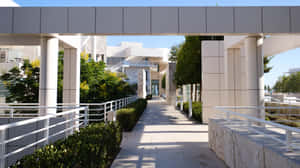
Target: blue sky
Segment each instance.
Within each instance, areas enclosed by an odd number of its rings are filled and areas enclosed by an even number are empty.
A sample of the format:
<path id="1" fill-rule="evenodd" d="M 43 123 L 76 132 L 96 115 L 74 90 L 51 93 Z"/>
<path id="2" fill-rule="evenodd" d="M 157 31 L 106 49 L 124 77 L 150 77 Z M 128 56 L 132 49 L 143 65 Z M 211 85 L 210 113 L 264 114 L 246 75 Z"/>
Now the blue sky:
<path id="1" fill-rule="evenodd" d="M 300 0 L 15 0 L 15 2 L 22 6 L 217 6 L 215 5 L 222 6 L 300 6 Z M 300 67 L 300 48 L 282 53 L 274 57 L 270 64 L 273 68 L 270 73 L 265 75 L 265 84 L 272 86 L 276 81 L 279 76 L 280 76 L 290 68 Z M 108 45 L 118 45 L 122 41 L 140 42 L 144 44 L 144 47 L 153 48 L 159 47 L 166 48 L 170 48 L 173 44 L 178 44 L 184 40 L 184 36 L 108 36 L 107 41 Z"/>

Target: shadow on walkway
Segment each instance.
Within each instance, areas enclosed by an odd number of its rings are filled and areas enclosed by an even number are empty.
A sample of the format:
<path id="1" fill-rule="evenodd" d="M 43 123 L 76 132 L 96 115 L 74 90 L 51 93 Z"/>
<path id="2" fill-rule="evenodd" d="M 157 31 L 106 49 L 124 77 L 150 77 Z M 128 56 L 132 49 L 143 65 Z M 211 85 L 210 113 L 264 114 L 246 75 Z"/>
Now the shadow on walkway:
<path id="1" fill-rule="evenodd" d="M 215 154 L 208 147 L 208 127 L 189 120 L 181 113 L 173 107 L 166 105 L 165 101 L 161 99 L 155 98 L 154 100 L 148 101 L 148 107 L 132 132 L 128 133 L 124 133 L 124 138 L 121 146 L 122 149 L 111 167 L 114 168 L 188 168 L 203 168 L 201 167 L 221 168 L 226 167 L 223 161 L 217 158 Z"/>

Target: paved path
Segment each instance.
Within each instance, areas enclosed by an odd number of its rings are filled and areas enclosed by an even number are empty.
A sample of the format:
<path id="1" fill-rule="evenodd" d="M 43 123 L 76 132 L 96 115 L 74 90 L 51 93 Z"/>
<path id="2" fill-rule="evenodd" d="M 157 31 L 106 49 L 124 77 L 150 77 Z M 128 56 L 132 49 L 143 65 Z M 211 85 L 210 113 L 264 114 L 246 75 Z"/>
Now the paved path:
<path id="1" fill-rule="evenodd" d="M 202 168 L 206 167 L 213 168 L 221 168 L 226 167 L 222 161 L 218 159 L 214 153 L 208 148 L 208 129 L 207 125 L 201 125 L 188 120 L 184 115 L 170 106 L 166 105 L 162 99 L 150 101 L 146 110 L 137 125 L 131 133 L 125 133 L 122 145 L 122 149 L 111 167 L 112 168 Z"/>

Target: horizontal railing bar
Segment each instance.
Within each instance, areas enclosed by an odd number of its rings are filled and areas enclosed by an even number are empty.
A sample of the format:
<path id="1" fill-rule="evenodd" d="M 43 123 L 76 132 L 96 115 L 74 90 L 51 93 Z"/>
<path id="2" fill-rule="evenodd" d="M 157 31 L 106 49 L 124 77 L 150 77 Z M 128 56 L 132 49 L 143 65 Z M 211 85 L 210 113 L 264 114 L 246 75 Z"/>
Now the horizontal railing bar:
<path id="1" fill-rule="evenodd" d="M 216 109 L 246 109 L 244 110 L 249 109 L 255 109 L 259 110 L 264 109 L 300 109 L 300 105 L 299 107 L 293 107 L 295 106 L 291 107 L 265 107 L 259 106 L 261 107 L 249 106 L 216 106 Z"/>
<path id="2" fill-rule="evenodd" d="M 62 122 L 58 123 L 55 124 L 47 127 L 36 130 L 32 132 L 30 132 L 26 134 L 21 135 L 5 141 L 4 140 L 4 144 L 8 143 L 18 140 L 30 135 L 39 133 L 40 132 L 53 128 L 66 123 L 71 122 L 75 120 L 76 121 L 80 121 L 78 120 L 82 117 L 77 117 L 77 118 L 66 120 Z M 1 144 L 3 144 L 3 143 L 0 143 Z"/>
<path id="3" fill-rule="evenodd" d="M 34 146 L 35 145 L 36 145 L 45 141 L 48 139 L 52 138 L 54 134 L 52 135 L 37 141 L 33 143 L 27 145 L 14 151 L 9 153 L 5 155 L 4 154 L 4 158 L 6 158 L 10 156 L 18 153 L 23 151 L 24 150 Z M 81 126 L 78 124 L 76 125 L 75 125 L 71 127 L 64 130 L 62 131 L 65 132 L 70 129 L 74 129 L 73 127 Z M 58 134 L 54 136 L 60 135 Z"/>
<path id="4" fill-rule="evenodd" d="M 294 132 L 296 132 L 300 133 L 300 129 L 299 129 L 292 127 L 287 126 L 279 124 L 269 121 L 268 121 L 261 119 L 253 117 L 247 115 L 234 112 L 230 111 L 226 111 L 224 110 L 220 107 L 216 107 L 216 109 L 218 109 L 228 113 L 243 117 L 250 120 L 262 123 L 271 125 L 287 130 Z"/>
<path id="5" fill-rule="evenodd" d="M 73 112 L 78 111 L 85 110 L 86 108 L 84 107 L 80 107 L 82 108 L 73 109 L 65 112 L 53 114 L 45 116 L 38 117 L 22 121 L 16 122 L 17 123 L 12 123 L 4 125 L 2 125 L 0 126 L 0 130 L 2 130 L 13 127 L 24 125 L 32 123 L 43 120 L 51 118 L 54 116 L 60 116 L 67 115 Z"/>

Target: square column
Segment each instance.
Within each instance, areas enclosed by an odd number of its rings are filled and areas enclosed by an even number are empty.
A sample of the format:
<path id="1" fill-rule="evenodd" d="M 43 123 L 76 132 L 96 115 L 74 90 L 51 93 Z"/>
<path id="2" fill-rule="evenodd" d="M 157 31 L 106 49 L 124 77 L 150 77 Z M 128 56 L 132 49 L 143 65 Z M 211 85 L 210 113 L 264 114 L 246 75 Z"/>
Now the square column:
<path id="1" fill-rule="evenodd" d="M 202 109 L 202 113 L 203 123 L 208 123 L 209 118 L 214 118 L 216 114 L 221 113 L 215 109 L 216 106 L 220 106 L 224 105 L 224 92 L 225 94 L 224 85 L 224 41 L 216 41 L 210 40 L 212 41 L 202 41 L 201 59 L 202 59 L 202 102 L 203 104 Z"/>
<path id="2" fill-rule="evenodd" d="M 244 46 L 245 50 L 245 56 L 247 60 L 246 68 L 247 72 L 246 74 L 247 82 L 247 88 L 248 92 L 247 97 L 247 102 L 248 106 L 263 107 L 264 105 L 264 80 L 263 76 L 264 74 L 263 53 L 263 39 L 260 37 L 247 37 L 245 40 Z M 255 117 L 264 119 L 265 115 L 264 110 L 252 110 L 251 115 Z"/>
<path id="3" fill-rule="evenodd" d="M 74 48 L 65 48 L 64 51 L 64 66 L 63 85 L 63 103 L 77 105 L 79 105 L 80 101 L 80 52 L 78 49 Z"/>
<path id="4" fill-rule="evenodd" d="M 79 106 L 80 100 L 80 50 L 75 48 L 65 48 L 64 51 L 64 65 L 63 86 L 63 100 L 64 106 Z M 79 115 L 79 111 L 76 111 L 76 115 L 69 115 L 65 116 L 66 120 L 77 117 Z M 73 121 L 75 122 L 68 123 L 66 124 L 66 128 L 72 127 L 73 125 L 78 124 L 79 124 L 79 121 Z M 78 130 L 78 128 L 75 128 L 66 133 L 66 135 L 72 134 L 74 130 Z"/>
<path id="5" fill-rule="evenodd" d="M 175 107 L 176 103 L 176 85 L 174 81 L 175 77 L 176 65 L 176 63 L 168 63 L 168 65 L 166 75 L 166 97 L 167 103 L 170 105 L 174 105 Z"/>
<path id="6" fill-rule="evenodd" d="M 42 39 L 41 40 L 41 60 L 40 69 L 39 100 L 39 104 L 42 106 L 48 106 L 55 107 L 57 104 L 57 88 L 58 66 L 58 62 L 59 40 L 55 38 L 44 38 Z M 40 115 L 44 115 L 56 113 L 56 109 L 41 109 L 40 111 Z"/>
<path id="7" fill-rule="evenodd" d="M 146 98 L 146 93 L 147 95 L 146 88 L 146 73 L 144 69 L 143 69 L 139 71 L 138 76 L 138 97 L 142 98 Z"/>

